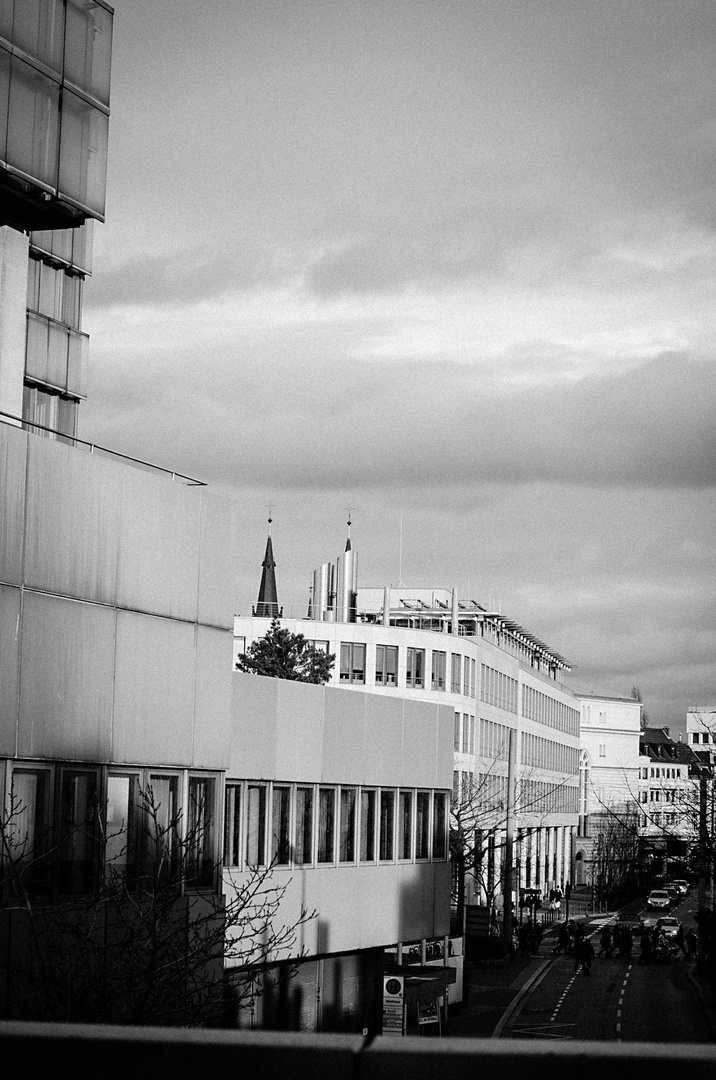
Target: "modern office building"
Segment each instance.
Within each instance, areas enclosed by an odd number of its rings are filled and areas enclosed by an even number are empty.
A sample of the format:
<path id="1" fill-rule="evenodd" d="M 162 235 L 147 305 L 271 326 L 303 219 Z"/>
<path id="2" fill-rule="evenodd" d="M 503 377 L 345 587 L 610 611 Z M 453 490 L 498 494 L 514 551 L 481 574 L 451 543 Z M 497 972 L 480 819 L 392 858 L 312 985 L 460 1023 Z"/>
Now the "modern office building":
<path id="1" fill-rule="evenodd" d="M 187 941 L 198 903 L 228 904 L 252 867 L 281 900 L 273 925 L 290 925 L 304 908 L 315 911 L 294 948 L 277 947 L 270 928 L 262 960 L 275 967 L 281 991 L 233 1021 L 326 1030 L 381 1031 L 383 951 L 447 934 L 449 922 L 447 823 L 452 761 L 450 711 L 430 702 L 388 702 L 375 695 L 256 678 L 231 671 L 235 567 L 240 555 L 239 510 L 190 477 L 93 452 L 76 437 L 76 411 L 85 391 L 86 340 L 80 330 L 82 276 L 89 270 L 86 223 L 103 217 L 112 15 L 105 3 L 76 0 L 18 0 L 0 6 L 0 646 L 0 881 L 0 1013 L 5 1017 L 70 1018 L 89 996 L 73 980 L 71 1008 L 61 985 L 41 986 L 32 978 L 52 960 L 59 937 L 52 911 L 86 912 L 104 948 L 118 940 L 118 908 L 92 901 L 111 879 L 137 890 L 148 878 L 158 832 L 165 837 L 173 919 L 186 919 Z M 223 973 L 223 963 L 179 977 L 172 996 Z M 242 934 L 226 944 L 235 981 L 245 956 Z M 105 1018 L 127 1018 L 126 1001 L 110 993 Z M 432 975 L 436 998 L 445 993 L 448 976 Z M 264 570 L 273 577 L 270 543 Z"/>
<path id="2" fill-rule="evenodd" d="M 0 6 L 0 314 L 0 415 L 8 422 L 23 423 L 53 439 L 71 439 L 77 432 L 77 412 L 86 392 L 88 338 L 81 326 L 83 281 L 91 271 L 92 223 L 104 220 L 113 12 L 102 0 L 10 0 Z"/>
<path id="3" fill-rule="evenodd" d="M 468 884 L 467 902 L 501 909 L 507 811 L 515 813 L 515 860 L 520 888 L 537 888 L 547 892 L 572 880 L 573 839 L 577 833 L 579 801 L 579 703 L 563 681 L 570 665 L 558 654 L 509 617 L 487 609 L 472 599 L 460 600 L 456 590 L 394 587 L 368 590 L 357 586 L 356 554 L 349 540 L 339 559 L 316 570 L 305 619 L 282 619 L 282 624 L 337 656 L 331 685 L 393 698 L 446 705 L 453 714 L 453 816 L 459 811 L 473 833 L 482 829 L 485 844 Z M 235 620 L 235 664 L 237 655 L 267 631 L 267 619 L 239 615 Z M 510 755 L 515 773 L 513 795 L 509 789 Z"/>

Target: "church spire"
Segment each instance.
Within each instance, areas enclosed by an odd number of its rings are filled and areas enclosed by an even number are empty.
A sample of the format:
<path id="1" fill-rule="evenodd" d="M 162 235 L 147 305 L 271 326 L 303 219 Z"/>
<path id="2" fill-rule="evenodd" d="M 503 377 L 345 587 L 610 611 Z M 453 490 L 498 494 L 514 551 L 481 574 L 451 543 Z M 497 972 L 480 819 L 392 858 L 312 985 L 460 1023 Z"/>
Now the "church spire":
<path id="1" fill-rule="evenodd" d="M 275 571 L 276 565 L 273 554 L 271 531 L 272 517 L 269 513 L 268 524 L 268 534 L 261 579 L 257 603 L 252 612 L 253 617 L 278 618 L 282 616 L 282 611 L 278 605 Z"/>

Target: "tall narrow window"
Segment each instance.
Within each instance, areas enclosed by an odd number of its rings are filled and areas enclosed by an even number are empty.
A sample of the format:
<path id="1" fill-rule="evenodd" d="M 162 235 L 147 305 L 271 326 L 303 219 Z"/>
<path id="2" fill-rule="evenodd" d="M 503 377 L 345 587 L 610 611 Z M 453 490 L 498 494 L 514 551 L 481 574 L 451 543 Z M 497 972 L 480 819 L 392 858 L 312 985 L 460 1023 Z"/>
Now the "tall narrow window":
<path id="1" fill-rule="evenodd" d="M 294 855 L 294 860 L 297 866 L 312 863 L 313 812 L 313 787 L 296 787 L 296 809 Z"/>
<path id="2" fill-rule="evenodd" d="M 431 687 L 434 690 L 446 690 L 446 662 L 447 654 L 442 651 L 432 651 L 432 664 Z"/>
<path id="3" fill-rule="evenodd" d="M 247 790 L 247 803 L 246 814 L 247 818 L 246 839 L 246 862 L 248 866 L 255 866 L 264 865 L 266 861 L 266 818 L 267 800 L 266 785 L 249 784 Z"/>
<path id="4" fill-rule="evenodd" d="M 288 865 L 290 858 L 289 824 L 290 808 L 290 798 L 291 792 L 289 787 L 274 785 L 272 796 L 272 831 L 271 854 L 273 865 L 282 866 Z"/>
<path id="5" fill-rule="evenodd" d="M 462 659 L 461 655 L 453 653 L 451 656 L 451 692 L 460 694 L 461 690 L 461 681 Z"/>
<path id="6" fill-rule="evenodd" d="M 214 799 L 215 781 L 210 777 L 190 776 L 188 788 L 187 827 L 186 837 L 187 853 L 186 875 L 188 885 L 206 887 L 214 884 Z"/>
<path id="7" fill-rule="evenodd" d="M 459 711 L 455 711 L 454 716 L 454 751 L 460 751 L 461 745 L 461 714 Z"/>
<path id="8" fill-rule="evenodd" d="M 379 856 L 381 860 L 392 860 L 394 856 L 395 812 L 395 792 L 391 790 L 382 790 L 380 796 L 380 841 Z"/>
<path id="9" fill-rule="evenodd" d="M 425 649 L 407 648 L 407 654 L 406 677 L 406 687 L 422 688 L 424 685 L 425 661 Z"/>
<path id="10" fill-rule="evenodd" d="M 136 823 L 135 819 L 139 781 L 138 776 L 130 774 L 109 774 L 107 778 L 106 831 L 104 853 L 105 869 L 110 881 L 121 881 L 132 887 L 135 881 L 136 867 Z"/>
<path id="11" fill-rule="evenodd" d="M 356 810 L 357 794 L 356 788 L 341 788 L 340 797 L 340 835 L 339 856 L 340 862 L 353 862 L 355 857 Z"/>
<path id="12" fill-rule="evenodd" d="M 93 772 L 67 769 L 63 770 L 61 782 L 61 820 L 59 882 L 60 892 L 73 895 L 89 893 L 93 890 L 96 849 L 97 803 L 97 775 Z"/>
<path id="13" fill-rule="evenodd" d="M 413 811 L 412 791 L 400 790 L 399 826 L 400 830 L 399 843 L 399 859 L 412 859 L 413 850 Z"/>
<path id="14" fill-rule="evenodd" d="M 398 676 L 398 646 L 376 645 L 376 675 L 375 677 L 376 685 L 397 686 Z"/>
<path id="15" fill-rule="evenodd" d="M 335 790 L 331 788 L 320 788 L 319 793 L 318 852 L 318 863 L 334 862 L 335 806 Z"/>
<path id="16" fill-rule="evenodd" d="M 49 890 L 49 821 L 50 773 L 46 770 L 17 768 L 13 770 L 11 799 L 7 822 L 7 854 L 12 861 L 13 877 L 11 884 L 13 891 L 26 891 L 31 895 L 42 895 Z"/>
<path id="17" fill-rule="evenodd" d="M 241 787 L 237 784 L 227 784 L 225 794 L 224 847 L 224 865 L 230 867 L 240 865 L 241 854 L 240 843 L 240 827 Z"/>
<path id="18" fill-rule="evenodd" d="M 464 657 L 463 676 L 463 696 L 469 696 L 470 692 L 470 659 L 466 656 Z"/>
<path id="19" fill-rule="evenodd" d="M 430 830 L 430 805 L 431 799 L 430 792 L 424 791 L 418 791 L 416 797 L 416 859 L 429 859 Z"/>
<path id="20" fill-rule="evenodd" d="M 376 791 L 364 788 L 361 792 L 360 835 L 360 860 L 364 862 L 375 860 L 375 829 Z"/>
<path id="21" fill-rule="evenodd" d="M 435 792 L 433 795 L 433 849 L 432 856 L 434 860 L 445 859 L 447 850 L 447 834 L 446 821 L 447 817 L 446 808 L 446 795 L 442 792 Z"/>

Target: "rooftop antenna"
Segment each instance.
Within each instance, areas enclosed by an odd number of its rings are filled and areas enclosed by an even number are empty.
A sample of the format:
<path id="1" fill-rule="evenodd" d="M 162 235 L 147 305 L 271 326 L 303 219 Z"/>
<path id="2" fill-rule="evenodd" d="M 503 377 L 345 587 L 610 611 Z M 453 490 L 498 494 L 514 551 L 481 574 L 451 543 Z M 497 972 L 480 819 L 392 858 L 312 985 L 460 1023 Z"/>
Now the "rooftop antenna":
<path id="1" fill-rule="evenodd" d="M 401 506 L 400 510 L 399 529 L 399 579 L 395 587 L 405 587 L 402 578 L 402 559 L 403 537 L 403 510 Z"/>

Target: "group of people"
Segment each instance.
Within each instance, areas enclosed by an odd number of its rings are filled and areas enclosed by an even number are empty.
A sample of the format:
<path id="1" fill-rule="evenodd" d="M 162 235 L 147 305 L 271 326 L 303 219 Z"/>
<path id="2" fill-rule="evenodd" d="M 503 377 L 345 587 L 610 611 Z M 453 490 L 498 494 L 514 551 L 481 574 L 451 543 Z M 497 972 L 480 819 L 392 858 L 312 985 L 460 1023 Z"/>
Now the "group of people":
<path id="1" fill-rule="evenodd" d="M 520 956 L 526 957 L 537 953 L 542 940 L 543 932 L 542 924 L 537 920 L 528 919 L 527 921 L 518 925 L 517 930 L 517 944 Z"/>
<path id="2" fill-rule="evenodd" d="M 580 970 L 588 975 L 595 956 L 595 950 L 585 932 L 584 926 L 570 919 L 560 924 L 558 928 L 557 944 L 553 949 L 554 954 L 574 955 L 574 973 Z M 627 924 L 617 924 L 613 926 L 605 925 L 600 932 L 598 956 L 609 960 L 615 954 L 628 961 L 632 958 L 634 946 L 634 930 Z M 672 947 L 666 937 L 663 927 L 642 927 L 640 937 L 640 964 L 671 959 Z M 692 957 L 696 954 L 697 936 L 692 928 L 687 934 L 680 925 L 674 940 L 676 948 L 680 949 L 685 957 Z"/>

